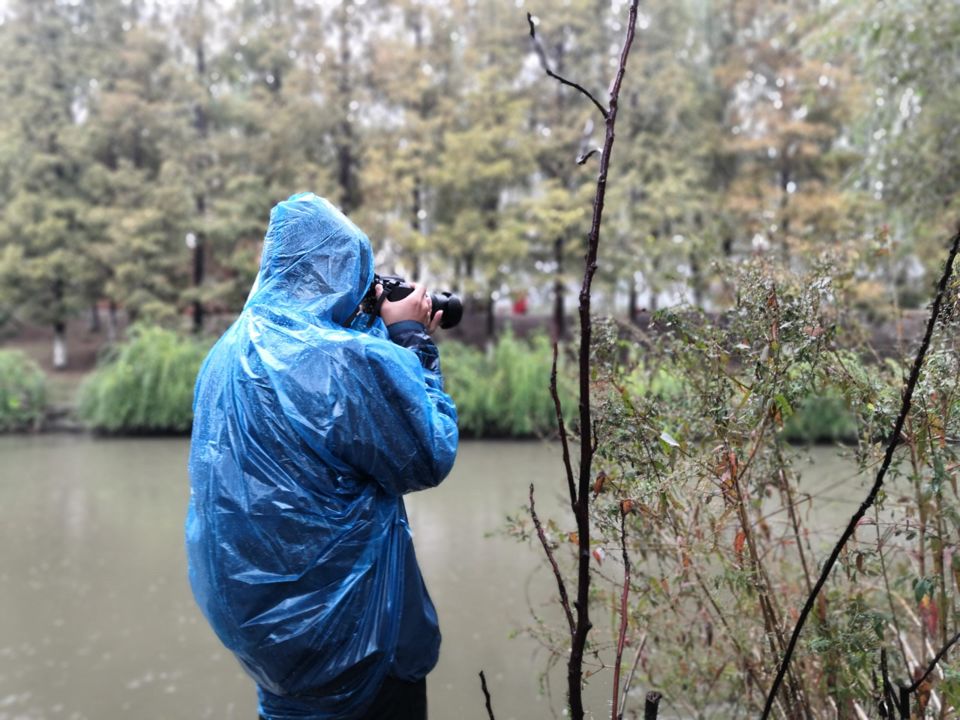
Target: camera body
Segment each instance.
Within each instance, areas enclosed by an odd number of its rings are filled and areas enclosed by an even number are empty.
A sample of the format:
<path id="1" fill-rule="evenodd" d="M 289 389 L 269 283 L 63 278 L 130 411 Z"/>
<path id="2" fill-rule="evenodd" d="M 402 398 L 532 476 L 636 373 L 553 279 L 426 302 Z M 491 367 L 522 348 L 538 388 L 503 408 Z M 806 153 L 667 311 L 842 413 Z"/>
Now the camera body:
<path id="1" fill-rule="evenodd" d="M 361 309 L 372 317 L 379 316 L 381 307 L 383 301 L 395 302 L 404 299 L 413 292 L 414 287 L 406 282 L 403 277 L 387 275 L 383 276 L 375 274 L 373 283 L 361 302 Z M 431 305 L 431 318 L 439 311 L 444 313 L 439 327 L 447 329 L 454 327 L 461 321 L 463 309 L 461 299 L 456 295 L 450 292 L 430 293 Z M 383 290 L 380 300 L 376 297 L 375 287 L 378 283 L 382 286 Z"/>

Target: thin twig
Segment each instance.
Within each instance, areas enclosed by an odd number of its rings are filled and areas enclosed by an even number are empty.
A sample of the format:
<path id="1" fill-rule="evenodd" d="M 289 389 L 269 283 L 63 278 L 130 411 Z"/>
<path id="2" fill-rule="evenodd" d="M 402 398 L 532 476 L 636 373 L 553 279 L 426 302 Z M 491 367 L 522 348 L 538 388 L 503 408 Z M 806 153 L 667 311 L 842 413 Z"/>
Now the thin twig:
<path id="1" fill-rule="evenodd" d="M 571 639 L 575 632 L 575 624 L 563 578 L 555 558 L 547 540 L 540 520 L 535 511 L 534 496 L 534 486 L 531 482 L 529 492 L 530 512 L 538 537 L 550 564 L 556 580 L 561 604 L 569 625 Z"/>
<path id="2" fill-rule="evenodd" d="M 585 96 L 599 109 L 605 120 L 609 117 L 609 110 L 602 105 L 591 93 L 582 86 L 563 77 L 552 71 L 550 67 L 546 54 L 539 40 L 536 35 L 535 26 L 532 14 L 528 12 L 527 16 L 529 28 L 529 32 L 533 45 L 542 66 L 547 75 L 557 80 L 562 84 L 574 88 L 580 92 Z"/>
<path id="3" fill-rule="evenodd" d="M 960 632 L 951 638 L 940 650 L 933 659 L 924 673 L 907 688 L 907 693 L 911 694 L 917 691 L 922 684 L 934 670 L 940 661 L 954 644 L 960 639 Z"/>
<path id="4" fill-rule="evenodd" d="M 576 162 L 579 165 L 584 165 L 588 161 L 590 157 L 601 152 L 601 148 L 594 148 L 583 153 L 577 157 Z"/>
<path id="5" fill-rule="evenodd" d="M 632 665 L 623 687 L 620 703 L 621 708 L 620 710 L 622 716 L 625 713 L 630 686 L 631 686 L 645 646 L 647 636 L 644 634 L 638 644 Z"/>
<path id="6" fill-rule="evenodd" d="M 789 480 L 784 469 L 784 461 L 780 437 L 776 435 L 775 440 L 776 459 L 778 464 L 777 475 L 780 482 L 782 491 L 787 499 L 786 506 L 792 528 L 806 583 L 807 592 L 812 591 L 812 583 L 807 561 L 803 548 L 803 538 L 801 537 L 800 526 L 795 510 L 795 506 Z"/>
<path id="7" fill-rule="evenodd" d="M 831 552 L 814 587 L 801 611 L 766 701 L 760 720 L 766 720 L 771 712 L 774 700 L 784 677 L 804 625 L 841 552 L 862 518 L 873 504 L 883 484 L 886 473 L 891 463 L 912 403 L 912 397 L 920 375 L 953 270 L 953 266 L 960 247 L 960 230 L 952 237 L 950 250 L 928 321 L 925 334 L 915 359 L 903 396 L 901 408 L 888 441 L 884 458 L 871 490 L 857 511 L 852 517 L 845 530 Z"/>
<path id="8" fill-rule="evenodd" d="M 612 707 L 611 720 L 622 720 L 623 716 L 622 711 L 618 713 L 620 675 L 628 621 L 628 605 L 631 571 L 631 565 L 626 543 L 626 519 L 627 511 L 625 502 L 621 502 L 620 506 L 621 524 L 620 538 L 621 542 L 622 558 L 624 566 L 624 577 L 621 595 L 619 632 L 614 670 L 612 697 Z"/>
<path id="9" fill-rule="evenodd" d="M 485 676 L 482 670 L 479 673 L 481 683 L 481 687 L 485 698 L 485 704 L 489 720 L 496 720 L 492 709 L 491 697 L 487 687 Z"/>

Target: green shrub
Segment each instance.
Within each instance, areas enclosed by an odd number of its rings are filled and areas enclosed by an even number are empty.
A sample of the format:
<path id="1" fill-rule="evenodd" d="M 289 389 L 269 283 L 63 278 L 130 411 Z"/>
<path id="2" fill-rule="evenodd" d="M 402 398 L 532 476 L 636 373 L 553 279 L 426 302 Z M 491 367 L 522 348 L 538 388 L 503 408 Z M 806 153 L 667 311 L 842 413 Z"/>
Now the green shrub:
<path id="1" fill-rule="evenodd" d="M 789 442 L 804 443 L 829 442 L 843 440 L 855 440 L 857 436 L 857 426 L 856 419 L 839 393 L 829 391 L 823 395 L 806 397 L 784 423 L 784 436 Z"/>
<path id="2" fill-rule="evenodd" d="M 447 389 L 457 405 L 460 429 L 466 435 L 476 437 L 525 437 L 549 435 L 556 432 L 556 415 L 549 387 L 552 359 L 552 347 L 545 335 L 536 335 L 527 342 L 507 333 L 499 338 L 495 345 L 483 351 L 450 341 L 444 343 L 441 350 L 442 365 Z M 571 381 L 563 371 L 564 364 L 561 359 L 558 382 L 560 395 L 566 415 L 570 418 L 575 411 Z"/>
<path id="3" fill-rule="evenodd" d="M 159 327 L 139 326 L 131 330 L 129 340 L 116 347 L 80 389 L 79 416 L 93 428 L 110 432 L 186 432 L 191 428 L 193 387 L 200 365 L 209 348 L 207 344 Z"/>
<path id="4" fill-rule="evenodd" d="M 0 432 L 34 429 L 38 428 L 44 418 L 47 392 L 45 375 L 38 365 L 21 351 L 9 350 L 0 350 Z"/>
<path id="5" fill-rule="evenodd" d="M 667 401 L 678 400 L 689 390 L 688 383 L 679 371 L 665 366 L 659 366 L 652 370 L 642 362 L 638 362 L 636 367 L 625 378 L 625 387 L 633 394 L 639 396 L 650 396 Z"/>

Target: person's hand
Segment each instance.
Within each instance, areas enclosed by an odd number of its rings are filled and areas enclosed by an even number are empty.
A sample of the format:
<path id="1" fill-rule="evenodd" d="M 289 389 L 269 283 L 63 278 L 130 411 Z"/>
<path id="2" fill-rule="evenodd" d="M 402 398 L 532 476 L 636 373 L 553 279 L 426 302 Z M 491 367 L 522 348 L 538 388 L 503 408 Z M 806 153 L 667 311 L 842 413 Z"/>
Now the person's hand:
<path id="1" fill-rule="evenodd" d="M 444 311 L 441 310 L 436 312 L 432 319 L 429 323 L 426 328 L 428 333 L 432 333 L 440 326 L 442 319 Z"/>
<path id="2" fill-rule="evenodd" d="M 438 318 L 431 321 L 430 314 L 432 304 L 424 286 L 415 283 L 409 283 L 415 288 L 407 297 L 397 301 L 387 301 L 382 304 L 380 313 L 384 322 L 387 326 L 406 320 L 413 320 L 422 324 L 431 331 L 439 324 L 438 319 L 442 312 L 437 313 Z M 378 284 L 375 289 L 378 299 L 382 293 L 382 286 Z"/>

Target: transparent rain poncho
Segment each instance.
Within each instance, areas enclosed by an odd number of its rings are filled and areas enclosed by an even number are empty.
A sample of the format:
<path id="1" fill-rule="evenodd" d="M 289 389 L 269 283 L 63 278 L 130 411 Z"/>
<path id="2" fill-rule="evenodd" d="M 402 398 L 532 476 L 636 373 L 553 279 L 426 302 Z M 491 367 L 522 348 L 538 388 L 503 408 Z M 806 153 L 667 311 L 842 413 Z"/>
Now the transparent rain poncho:
<path id="1" fill-rule="evenodd" d="M 186 532 L 191 589 L 216 633 L 258 684 L 262 714 L 269 719 L 355 717 L 373 698 L 386 675 L 412 681 L 424 677 L 436 663 L 440 639 L 436 615 L 418 569 L 401 495 L 437 485 L 452 468 L 458 441 L 455 408 L 443 389 L 435 347 L 423 331 L 408 334 L 404 347 L 391 341 L 381 320 L 360 315 L 349 328 L 344 328 L 373 279 L 373 258 L 368 238 L 330 203 L 312 194 L 299 194 L 278 205 L 272 211 L 258 278 L 241 315 L 212 349 L 197 378 L 190 463 L 191 497 Z"/>

